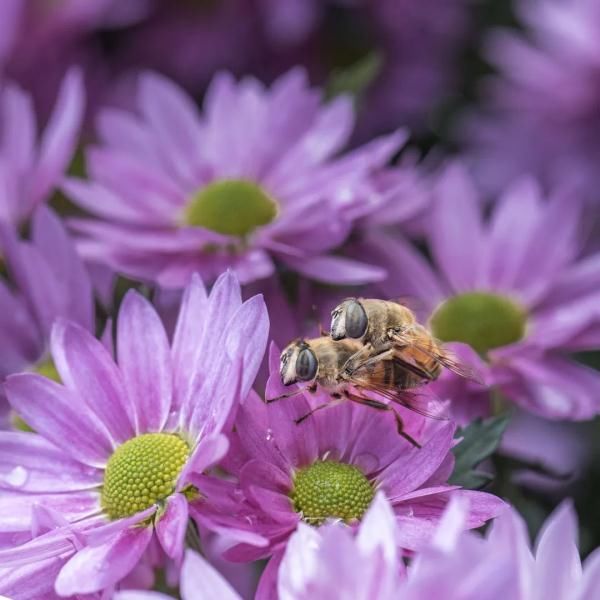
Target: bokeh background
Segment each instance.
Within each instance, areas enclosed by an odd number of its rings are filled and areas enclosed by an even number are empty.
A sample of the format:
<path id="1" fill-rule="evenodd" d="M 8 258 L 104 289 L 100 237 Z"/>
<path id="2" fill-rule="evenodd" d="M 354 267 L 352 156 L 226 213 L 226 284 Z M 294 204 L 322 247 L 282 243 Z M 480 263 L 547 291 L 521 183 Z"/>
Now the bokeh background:
<path id="1" fill-rule="evenodd" d="M 211 78 L 222 69 L 241 77 L 249 74 L 269 84 L 293 67 L 304 66 L 312 83 L 323 88 L 328 99 L 344 93 L 351 95 L 358 115 L 351 143 L 353 147 L 403 126 L 410 130 L 409 140 L 393 161 L 406 169 L 406 198 L 427 197 L 439 172 L 449 160 L 459 158 L 472 177 L 487 211 L 491 211 L 498 194 L 523 174 L 536 177 L 545 193 L 567 185 L 585 204 L 586 220 L 580 234 L 582 247 L 590 254 L 599 248 L 598 226 L 600 146 L 600 3 L 591 0 L 244 0 L 2 0 L 0 7 L 0 77 L 18 82 L 33 98 L 40 123 L 48 118 L 65 73 L 74 65 L 82 67 L 88 98 L 81 145 L 94 139 L 94 122 L 100 109 L 107 106 L 131 108 L 140 72 L 155 69 L 184 87 L 200 106 Z M 489 489 L 515 503 L 534 534 L 562 497 L 573 496 L 579 516 L 582 554 L 600 545 L 600 419 L 570 424 L 522 414 L 515 417 L 499 452 L 488 467 L 497 475 Z M 336 298 L 364 293 L 364 288 L 339 288 L 298 280 L 283 269 L 277 279 L 291 304 L 285 307 L 300 332 L 308 332 L 327 317 L 327 310 Z M 120 277 L 106 302 L 98 302 L 98 315 L 110 314 L 128 287 L 144 288 L 144 283 Z M 420 237 L 429 215 L 416 213 L 415 218 L 402 220 L 402 231 L 426 254 Z M 61 192 L 55 192 L 50 204 L 65 217 L 81 212 Z M 584 352 L 575 356 L 581 363 L 600 369 L 600 352 Z M 86 175 L 82 151 L 77 153 L 68 171 L 76 176 Z M 164 303 L 166 316 L 172 297 L 153 290 L 156 301 Z M 280 343 L 299 332 L 281 329 L 275 335 Z M 391 297 L 402 292 L 391 283 L 379 293 Z M 248 292 L 265 291 L 265 282 L 248 285 Z M 350 241 L 360 244 L 360 231 Z M 274 314 L 279 309 L 271 297 Z"/>

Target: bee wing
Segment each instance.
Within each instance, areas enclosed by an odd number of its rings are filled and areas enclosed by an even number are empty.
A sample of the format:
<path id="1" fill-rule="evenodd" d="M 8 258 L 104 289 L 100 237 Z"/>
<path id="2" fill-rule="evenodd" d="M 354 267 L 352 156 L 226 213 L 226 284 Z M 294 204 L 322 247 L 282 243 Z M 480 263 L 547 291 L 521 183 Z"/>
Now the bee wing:
<path id="1" fill-rule="evenodd" d="M 426 396 L 412 391 L 403 390 L 350 377 L 348 381 L 351 385 L 361 391 L 373 393 L 383 397 L 392 402 L 398 404 L 423 416 L 439 420 L 447 420 L 449 419 L 441 414 L 444 409 L 443 402 L 431 397 L 431 395 Z M 431 406 L 425 407 L 418 402 L 424 398 L 426 398 L 429 404 L 434 403 L 433 409 Z"/>
<path id="2" fill-rule="evenodd" d="M 410 346 L 433 359 L 444 367 L 460 376 L 473 381 L 481 385 L 485 385 L 477 371 L 469 366 L 464 364 L 457 359 L 447 350 L 440 351 L 433 347 L 429 347 L 420 341 L 418 337 L 410 332 L 411 330 L 392 334 L 392 341 L 396 344 L 402 346 Z M 436 340 L 437 344 L 442 344 Z"/>

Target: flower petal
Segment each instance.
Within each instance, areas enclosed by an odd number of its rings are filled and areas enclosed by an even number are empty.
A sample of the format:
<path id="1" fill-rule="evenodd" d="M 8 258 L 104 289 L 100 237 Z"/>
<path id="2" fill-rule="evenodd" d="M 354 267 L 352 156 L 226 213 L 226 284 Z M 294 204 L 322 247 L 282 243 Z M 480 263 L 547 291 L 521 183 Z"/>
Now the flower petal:
<path id="1" fill-rule="evenodd" d="M 181 583 L 180 586 L 183 600 L 241 600 L 241 598 L 219 572 L 206 561 L 193 551 L 189 550 L 186 553 L 182 569 Z"/>
<path id="2" fill-rule="evenodd" d="M 324 256 L 309 257 L 298 259 L 286 257 L 285 262 L 300 273 L 314 280 L 330 284 L 347 285 L 355 285 L 382 281 L 386 276 L 385 270 L 375 265 L 371 265 L 348 258 L 337 256 L 322 255 Z"/>
<path id="3" fill-rule="evenodd" d="M 439 428 L 421 449 L 412 447 L 408 449 L 386 468 L 377 478 L 386 494 L 392 502 L 402 501 L 402 496 L 419 488 L 435 471 L 450 451 L 455 427 L 452 423 L 446 423 Z"/>
<path id="4" fill-rule="evenodd" d="M 84 94 L 82 73 L 77 69 L 71 69 L 65 77 L 53 112 L 42 136 L 39 157 L 33 178 L 33 187 L 31 193 L 31 204 L 36 204 L 46 197 L 66 168 L 74 153 L 80 126 L 83 116 L 85 99 Z"/>
<path id="5" fill-rule="evenodd" d="M 118 362 L 124 377 L 126 391 L 136 410 L 136 424 L 138 433 L 143 433 L 161 431 L 165 424 L 171 407 L 172 395 L 172 365 L 171 354 L 167 337 L 161 321 L 155 310 L 149 302 L 135 291 L 129 291 L 125 297 L 120 308 L 117 323 L 117 352 Z"/>
<path id="6" fill-rule="evenodd" d="M 116 583 L 126 576 L 136 565 L 149 544 L 152 534 L 152 527 L 143 527 L 124 531 L 116 538 L 100 546 L 83 548 L 68 561 L 61 571 L 56 580 L 55 588 L 59 595 L 66 596 L 98 592 Z"/>
<path id="7" fill-rule="evenodd" d="M 111 438 L 103 424 L 98 422 L 96 415 L 70 390 L 40 375 L 27 373 L 10 376 L 5 383 L 5 388 L 9 402 L 15 411 L 37 432 L 77 460 L 94 467 L 103 467 L 114 449 Z"/>
<path id="8" fill-rule="evenodd" d="M 94 468 L 88 467 L 76 461 L 67 453 L 53 445 L 39 435 L 32 433 L 2 431 L 0 435 L 0 488 L 29 493 L 84 490 L 96 487 L 102 483 L 103 472 Z"/>
<path id="9" fill-rule="evenodd" d="M 51 338 L 51 349 L 54 362 L 64 385 L 80 398 L 94 412 L 110 433 L 115 446 L 134 436 L 133 425 L 135 414 L 125 389 L 122 375 L 109 353 L 100 341 L 80 326 L 60 319 L 53 327 Z"/>
<path id="10" fill-rule="evenodd" d="M 177 560 L 183 555 L 183 551 L 185 547 L 185 538 L 188 522 L 188 503 L 186 497 L 180 493 L 175 493 L 168 499 L 165 512 L 159 516 L 156 525 L 156 530 L 157 536 L 162 547 L 166 554 L 172 559 Z"/>

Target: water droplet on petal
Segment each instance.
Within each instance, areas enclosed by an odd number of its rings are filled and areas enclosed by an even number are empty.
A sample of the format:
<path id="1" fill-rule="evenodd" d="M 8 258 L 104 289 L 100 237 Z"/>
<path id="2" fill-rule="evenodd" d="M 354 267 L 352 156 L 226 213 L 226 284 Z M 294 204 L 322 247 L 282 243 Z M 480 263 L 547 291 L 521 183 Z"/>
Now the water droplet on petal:
<path id="1" fill-rule="evenodd" d="M 28 478 L 28 472 L 24 467 L 20 466 L 16 466 L 5 476 L 5 480 L 10 486 L 18 488 L 24 486 Z"/>
<path id="2" fill-rule="evenodd" d="M 273 433 L 272 429 L 268 428 L 266 432 L 266 439 L 267 441 L 271 441 L 273 438 Z"/>

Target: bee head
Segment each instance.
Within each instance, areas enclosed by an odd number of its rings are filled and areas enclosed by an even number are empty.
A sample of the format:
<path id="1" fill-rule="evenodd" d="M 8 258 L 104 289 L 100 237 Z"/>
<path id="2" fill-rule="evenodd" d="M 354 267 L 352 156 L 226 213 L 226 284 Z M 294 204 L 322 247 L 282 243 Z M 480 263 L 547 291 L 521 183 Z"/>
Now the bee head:
<path id="1" fill-rule="evenodd" d="M 350 298 L 345 300 L 332 311 L 331 332 L 331 336 L 333 340 L 340 340 L 346 338 L 358 339 L 364 336 L 367 330 L 368 324 L 368 318 L 364 308 L 359 300 L 355 298 Z"/>
<path id="2" fill-rule="evenodd" d="M 283 351 L 280 358 L 280 374 L 283 384 L 287 386 L 302 381 L 310 381 L 316 377 L 318 369 L 318 361 L 313 351 L 307 343 L 303 340 L 298 340 L 289 344 Z"/>

